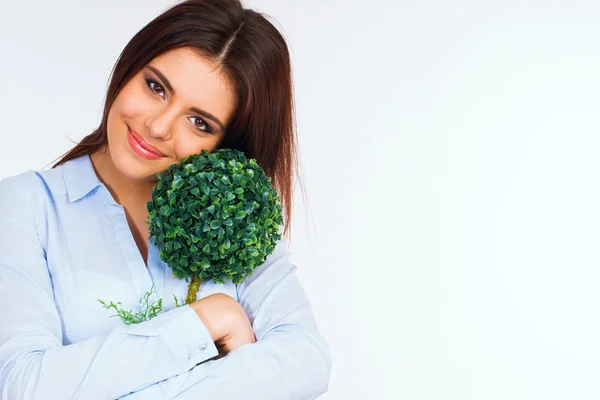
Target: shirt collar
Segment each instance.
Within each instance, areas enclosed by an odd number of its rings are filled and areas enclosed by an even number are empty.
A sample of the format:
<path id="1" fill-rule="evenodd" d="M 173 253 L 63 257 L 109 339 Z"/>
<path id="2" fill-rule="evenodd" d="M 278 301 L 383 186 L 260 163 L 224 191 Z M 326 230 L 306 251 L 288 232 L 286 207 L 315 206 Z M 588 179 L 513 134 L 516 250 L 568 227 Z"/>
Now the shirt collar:
<path id="1" fill-rule="evenodd" d="M 88 154 L 83 156 L 70 160 L 63 164 L 63 175 L 66 187 L 69 202 L 75 202 L 89 193 L 95 188 L 103 185 L 97 176 L 90 158 Z"/>

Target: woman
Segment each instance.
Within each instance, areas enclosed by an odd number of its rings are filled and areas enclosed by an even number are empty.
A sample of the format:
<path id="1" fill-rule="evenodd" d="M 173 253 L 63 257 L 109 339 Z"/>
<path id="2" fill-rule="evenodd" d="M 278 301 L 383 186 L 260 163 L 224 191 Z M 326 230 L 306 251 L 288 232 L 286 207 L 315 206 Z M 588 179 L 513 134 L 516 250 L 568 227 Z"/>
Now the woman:
<path id="1" fill-rule="evenodd" d="M 203 282 L 196 302 L 176 309 L 172 297 L 185 298 L 187 282 L 173 277 L 148 235 L 146 206 L 158 173 L 203 149 L 236 148 L 257 159 L 278 190 L 285 210 L 285 233 L 289 230 L 293 179 L 296 158 L 291 75 L 288 48 L 278 31 L 260 14 L 242 7 L 238 0 L 197 0 L 180 3 L 150 22 L 126 46 L 114 68 L 100 127 L 67 153 L 52 169 L 40 172 L 31 171 L 0 181 L 0 392 L 3 399 L 43 398 L 50 399 L 178 398 L 293 399 L 313 398 L 326 391 L 331 363 L 327 347 L 318 332 L 312 311 L 288 258 L 284 242 L 240 285 Z M 140 297 L 153 290 L 151 300 L 163 299 L 165 312 L 150 321 L 125 326 L 98 303 L 98 299 L 120 301 L 125 309 L 137 309 Z"/>

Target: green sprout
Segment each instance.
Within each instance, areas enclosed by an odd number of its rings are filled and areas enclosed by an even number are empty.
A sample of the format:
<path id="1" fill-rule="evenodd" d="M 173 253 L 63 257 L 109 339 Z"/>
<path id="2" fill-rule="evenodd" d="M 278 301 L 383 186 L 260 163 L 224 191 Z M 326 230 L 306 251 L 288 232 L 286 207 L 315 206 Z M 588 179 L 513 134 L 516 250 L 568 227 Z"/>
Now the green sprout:
<path id="1" fill-rule="evenodd" d="M 112 309 L 117 313 L 110 317 L 120 317 L 123 322 L 128 325 L 135 324 L 152 319 L 162 311 L 163 300 L 161 298 L 156 302 L 150 302 L 150 297 L 154 290 L 154 286 L 152 286 L 151 290 L 144 295 L 140 300 L 141 310 L 135 313 L 131 310 L 126 310 L 120 307 L 122 302 L 113 303 L 115 302 L 106 303 L 105 301 L 98 299 L 104 308 L 108 310 Z M 179 301 L 175 295 L 173 295 L 176 307 L 184 305 L 179 303 Z"/>

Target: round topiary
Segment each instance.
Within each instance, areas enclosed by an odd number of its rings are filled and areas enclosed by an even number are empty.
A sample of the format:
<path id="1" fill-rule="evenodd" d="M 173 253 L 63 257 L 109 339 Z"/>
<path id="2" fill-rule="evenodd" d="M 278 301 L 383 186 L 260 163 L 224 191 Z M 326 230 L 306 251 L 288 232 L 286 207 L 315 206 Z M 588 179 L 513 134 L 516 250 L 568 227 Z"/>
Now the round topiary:
<path id="1" fill-rule="evenodd" d="M 147 203 L 149 232 L 159 250 L 161 259 L 171 267 L 174 277 L 186 279 L 189 283 L 186 305 L 194 302 L 202 279 L 212 279 L 218 283 L 224 283 L 227 279 L 237 284 L 241 282 L 274 251 L 276 241 L 282 237 L 279 231 L 282 222 L 282 210 L 279 197 L 269 178 L 255 160 L 247 157 L 240 150 L 220 149 L 210 153 L 204 150 L 199 154 L 186 157 L 181 163 L 173 164 L 163 173 L 158 174 L 159 179 L 152 191 L 152 200 Z"/>

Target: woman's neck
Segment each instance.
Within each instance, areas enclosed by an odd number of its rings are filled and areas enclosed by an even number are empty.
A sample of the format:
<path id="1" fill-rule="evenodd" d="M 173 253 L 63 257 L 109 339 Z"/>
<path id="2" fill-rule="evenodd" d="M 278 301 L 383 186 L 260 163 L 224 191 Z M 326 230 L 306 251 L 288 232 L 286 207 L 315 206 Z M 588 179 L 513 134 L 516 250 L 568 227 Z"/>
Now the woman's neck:
<path id="1" fill-rule="evenodd" d="M 108 151 L 101 149 L 89 155 L 96 173 L 99 179 L 107 188 L 113 197 L 115 201 L 123 206 L 134 207 L 141 207 L 145 208 L 146 203 L 151 200 L 152 188 L 156 182 L 151 182 L 134 180 L 124 175 L 116 168 Z"/>

